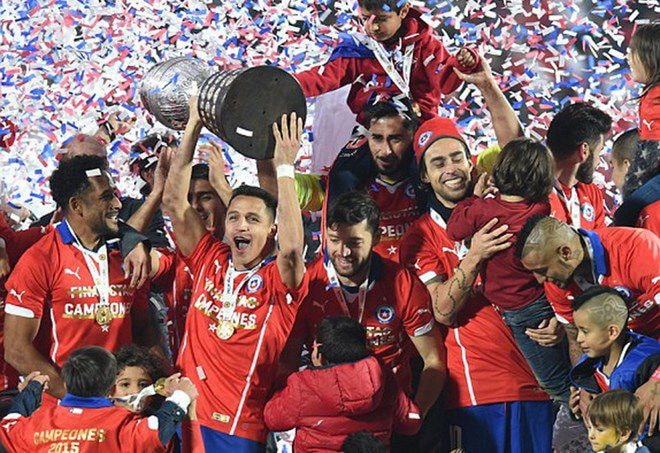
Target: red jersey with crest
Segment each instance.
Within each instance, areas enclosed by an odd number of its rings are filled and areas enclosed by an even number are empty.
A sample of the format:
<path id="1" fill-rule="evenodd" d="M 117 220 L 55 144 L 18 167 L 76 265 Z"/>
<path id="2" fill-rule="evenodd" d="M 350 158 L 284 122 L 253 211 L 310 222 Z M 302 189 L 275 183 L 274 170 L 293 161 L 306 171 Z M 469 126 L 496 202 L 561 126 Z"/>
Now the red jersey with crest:
<path id="1" fill-rule="evenodd" d="M 9 226 L 4 216 L 0 214 L 0 237 L 5 241 L 7 254 L 9 259 L 9 265 L 13 268 L 25 251 L 38 241 L 47 233 L 52 230 L 52 226 L 44 227 L 36 227 L 25 230 L 15 231 Z M 0 391 L 17 387 L 19 374 L 4 361 L 4 310 L 6 293 L 5 286 L 5 279 L 0 279 L 0 387 Z M 38 338 L 45 337 L 42 333 Z"/>
<path id="2" fill-rule="evenodd" d="M 660 302 L 660 239 L 653 233 L 644 229 L 621 227 L 611 227 L 593 231 L 579 230 L 588 250 L 592 266 L 592 282 L 617 289 L 628 298 L 629 320 L 628 327 L 634 331 L 657 339 L 660 334 L 660 316 L 658 306 Z M 579 295 L 594 284 L 580 278 L 573 280 L 565 290 L 552 283 L 544 282 L 547 298 L 561 321 L 573 323 L 573 316 L 571 306 L 574 296 Z"/>
<path id="3" fill-rule="evenodd" d="M 582 228 L 591 230 L 605 227 L 605 206 L 602 191 L 595 183 L 587 184 L 578 182 L 572 189 L 558 182 L 549 197 L 551 208 L 551 216 L 568 224 L 576 228 Z"/>
<path id="4" fill-rule="evenodd" d="M 264 443 L 268 432 L 263 420 L 263 409 L 274 384 L 279 359 L 293 325 L 300 301 L 306 294 L 306 277 L 297 289 L 289 289 L 282 282 L 276 262 L 271 261 L 261 267 L 241 288 L 232 322 L 236 332 L 224 341 L 217 334 L 222 317 L 221 313 L 223 289 L 230 258 L 230 248 L 207 232 L 195 249 L 185 260 L 193 274 L 194 286 L 186 323 L 186 328 L 177 363 L 182 372 L 194 382 L 198 391 L 197 414 L 201 425 L 215 430 Z M 246 274 L 239 274 L 233 283 L 237 287 Z"/>
<path id="5" fill-rule="evenodd" d="M 108 325 L 102 326 L 95 321 L 95 314 L 99 301 L 93 277 L 87 267 L 82 251 L 74 244 L 75 240 L 65 222 L 61 222 L 55 229 L 48 233 L 22 256 L 6 283 L 7 294 L 5 312 L 12 315 L 30 318 L 50 318 L 52 323 L 50 357 L 58 366 L 62 366 L 72 351 L 83 346 L 97 345 L 112 351 L 132 343 L 132 318 L 147 319 L 147 286 L 140 290 L 131 289 L 122 269 L 123 258 L 117 247 L 118 241 L 108 244 L 109 290 L 109 306 L 112 318 Z"/>
<path id="6" fill-rule="evenodd" d="M 641 211 L 638 219 L 635 226 L 637 227 L 646 229 L 656 234 L 656 236 L 660 236 L 660 200 L 649 205 L 644 207 Z"/>
<path id="7" fill-rule="evenodd" d="M 193 274 L 180 253 L 167 249 L 160 249 L 159 268 L 152 280 L 152 289 L 163 292 L 164 301 L 168 309 L 167 316 L 169 346 L 173 356 L 176 357 L 184 334 L 186 317 L 189 309 L 193 285 Z"/>
<path id="8" fill-rule="evenodd" d="M 379 226 L 381 230 L 380 242 L 372 248 L 383 257 L 397 261 L 399 252 L 399 243 L 408 228 L 419 216 L 419 210 L 415 195 L 412 179 L 408 178 L 396 183 L 389 183 L 377 177 L 368 187 L 369 194 L 381 211 Z"/>
<path id="9" fill-rule="evenodd" d="M 155 416 L 145 418 L 114 405 L 107 400 L 109 405 L 102 407 L 75 407 L 55 405 L 42 406 L 29 417 L 23 417 L 17 414 L 11 414 L 0 422 L 0 437 L 4 446 L 11 452 L 85 453 L 108 452 L 166 452 L 159 439 L 158 422 Z"/>
<path id="10" fill-rule="evenodd" d="M 444 341 L 447 352 L 448 379 L 444 393 L 446 407 L 451 409 L 502 402 L 549 400 L 548 395 L 541 389 L 523 356 L 519 351 L 509 330 L 497 313 L 478 290 L 466 303 L 457 317 L 454 325 L 444 330 Z M 463 243 L 451 241 L 446 232 L 446 224 L 440 215 L 432 210 L 429 214 L 425 214 L 411 226 L 401 244 L 401 262 L 416 274 L 424 284 L 438 278 L 444 281 L 451 278 L 467 251 Z"/>
<path id="11" fill-rule="evenodd" d="M 409 362 L 409 337 L 421 336 L 430 332 L 434 322 L 430 307 L 430 299 L 427 291 L 411 273 L 393 261 L 381 259 L 378 255 L 373 254 L 368 286 L 361 323 L 366 328 L 368 344 L 382 363 L 392 368 L 402 389 L 409 392 L 411 388 L 411 372 Z M 303 304 L 296 328 L 296 335 L 303 335 L 310 350 L 319 325 L 326 316 L 345 316 L 342 303 L 331 286 L 325 267 L 323 255 L 308 266 L 309 282 L 309 293 Z M 351 317 L 359 320 L 359 303 L 357 295 L 347 294 L 344 290 L 344 296 Z"/>

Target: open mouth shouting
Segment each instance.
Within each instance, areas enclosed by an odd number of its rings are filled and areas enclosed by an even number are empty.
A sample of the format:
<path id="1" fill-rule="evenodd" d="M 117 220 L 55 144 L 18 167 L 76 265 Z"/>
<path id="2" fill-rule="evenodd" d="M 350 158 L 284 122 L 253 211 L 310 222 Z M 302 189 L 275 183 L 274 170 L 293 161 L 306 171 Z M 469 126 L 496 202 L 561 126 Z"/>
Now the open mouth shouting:
<path id="1" fill-rule="evenodd" d="M 238 253 L 244 253 L 249 247 L 252 241 L 251 238 L 245 236 L 239 235 L 238 235 L 233 238 L 233 242 Z"/>

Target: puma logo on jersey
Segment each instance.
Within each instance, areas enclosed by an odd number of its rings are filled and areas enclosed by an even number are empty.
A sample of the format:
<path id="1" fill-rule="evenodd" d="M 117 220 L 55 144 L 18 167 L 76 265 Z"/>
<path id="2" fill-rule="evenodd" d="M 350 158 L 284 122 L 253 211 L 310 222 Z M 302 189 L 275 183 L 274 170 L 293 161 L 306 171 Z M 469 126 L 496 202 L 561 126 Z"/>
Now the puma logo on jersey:
<path id="1" fill-rule="evenodd" d="M 78 266 L 75 271 L 75 272 L 68 268 L 64 268 L 64 274 L 67 275 L 72 275 L 76 277 L 80 282 L 81 278 L 79 275 L 79 271 L 80 269 Z"/>
<path id="2" fill-rule="evenodd" d="M 324 313 L 325 311 L 325 303 L 317 302 L 319 301 L 313 301 L 312 303 L 312 307 L 313 306 L 319 307 Z"/>
<path id="3" fill-rule="evenodd" d="M 459 260 L 463 260 L 463 259 L 466 255 L 468 251 L 467 247 L 465 246 L 463 242 L 455 242 L 454 244 L 454 248 L 443 247 L 441 252 L 448 252 L 453 254 L 457 256 Z"/>
<path id="4" fill-rule="evenodd" d="M 642 120 L 643 125 L 648 129 L 651 130 L 652 126 L 652 125 L 654 122 L 654 120 L 646 121 L 648 120 Z"/>
<path id="5" fill-rule="evenodd" d="M 22 291 L 21 293 L 17 293 L 14 289 L 11 289 L 9 293 L 10 296 L 14 296 L 21 304 L 23 303 L 22 298 L 23 294 L 27 291 Z"/>

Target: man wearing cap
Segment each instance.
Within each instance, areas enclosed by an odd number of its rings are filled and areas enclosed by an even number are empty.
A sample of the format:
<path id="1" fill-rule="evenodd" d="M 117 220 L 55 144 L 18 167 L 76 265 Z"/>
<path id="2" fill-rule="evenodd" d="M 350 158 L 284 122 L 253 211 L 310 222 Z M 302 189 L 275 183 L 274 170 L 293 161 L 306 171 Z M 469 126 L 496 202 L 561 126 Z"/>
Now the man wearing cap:
<path id="1" fill-rule="evenodd" d="M 477 280 L 480 264 L 495 253 L 510 246 L 505 226 L 497 226 L 496 218 L 473 236 L 470 246 L 450 240 L 446 231 L 446 224 L 454 206 L 473 192 L 471 160 L 467 144 L 452 121 L 445 118 L 435 118 L 422 124 L 416 134 L 414 142 L 415 155 L 418 162 L 421 181 L 431 189 L 430 209 L 412 225 L 402 240 L 400 260 L 425 284 L 431 295 L 433 310 L 436 320 L 448 327 L 443 341 L 447 351 L 448 378 L 442 403 L 447 412 L 450 449 L 464 449 L 468 451 L 521 451 L 550 452 L 554 414 L 548 395 L 542 390 L 518 349 L 510 332 L 498 314 L 478 292 Z M 462 77 L 479 88 L 491 114 L 498 142 L 502 146 L 523 133 L 517 118 L 484 62 L 481 72 Z M 474 193 L 482 193 L 486 186 L 483 175 L 474 188 Z"/>
<path id="2" fill-rule="evenodd" d="M 72 351 L 82 346 L 97 345 L 113 351 L 132 342 L 154 347 L 156 336 L 147 319 L 146 289 L 133 289 L 122 267 L 122 257 L 117 247 L 119 239 L 112 239 L 119 231 L 118 214 L 121 203 L 116 195 L 116 189 L 108 171 L 107 162 L 103 157 L 84 155 L 64 160 L 50 178 L 52 196 L 63 211 L 64 219 L 24 254 L 17 264 L 6 284 L 8 294 L 6 299 L 4 336 L 6 361 L 24 376 L 35 370 L 50 376 L 49 393 L 60 399 L 66 392 L 58 371 Z M 52 340 L 49 355 L 45 357 L 32 345 L 43 320 L 50 320 Z"/>

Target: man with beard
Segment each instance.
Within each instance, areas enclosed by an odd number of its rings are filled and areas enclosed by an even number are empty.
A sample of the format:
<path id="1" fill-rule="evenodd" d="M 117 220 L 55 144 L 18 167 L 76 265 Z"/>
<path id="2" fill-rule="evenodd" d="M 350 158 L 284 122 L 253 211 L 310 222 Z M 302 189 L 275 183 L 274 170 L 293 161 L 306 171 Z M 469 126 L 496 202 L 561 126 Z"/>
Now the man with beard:
<path id="1" fill-rule="evenodd" d="M 444 349 L 439 339 L 439 333 L 434 324 L 428 292 L 412 273 L 392 261 L 383 259 L 374 251 L 380 235 L 379 220 L 379 210 L 375 202 L 366 193 L 353 191 L 342 195 L 330 206 L 325 223 L 326 244 L 324 254 L 308 266 L 309 290 L 299 316 L 294 341 L 303 339 L 310 351 L 319 324 L 327 316 L 348 316 L 357 320 L 367 329 L 367 340 L 376 357 L 393 370 L 402 389 L 410 395 L 411 389 L 411 369 L 409 361 L 410 356 L 406 343 L 410 340 L 423 360 L 424 364 L 415 400 L 424 415 L 429 410 L 441 392 L 445 376 Z"/>
<path id="2" fill-rule="evenodd" d="M 555 159 L 556 167 L 556 185 L 550 196 L 552 216 L 577 228 L 594 229 L 605 227 L 605 210 L 602 191 L 593 181 L 593 176 L 605 139 L 611 128 L 612 120 L 608 114 L 583 102 L 568 105 L 555 115 L 547 131 L 547 144 Z"/>
<path id="3" fill-rule="evenodd" d="M 443 341 L 447 352 L 448 377 L 442 405 L 449 428 L 449 449 L 472 451 L 551 452 L 553 409 L 549 396 L 542 390 L 515 343 L 512 334 L 494 309 L 477 290 L 477 278 L 481 264 L 492 255 L 510 246 L 506 225 L 498 225 L 495 218 L 472 237 L 469 250 L 465 244 L 450 240 L 446 231 L 446 224 L 456 204 L 472 194 L 483 195 L 487 181 L 483 175 L 473 189 L 471 177 L 473 167 L 467 144 L 452 121 L 445 118 L 436 118 L 421 124 L 414 141 L 415 155 L 419 163 L 420 178 L 430 193 L 430 209 L 411 226 L 401 242 L 401 263 L 414 272 L 430 292 L 435 320 L 448 327 Z M 475 84 L 482 94 L 493 119 L 493 126 L 500 146 L 521 135 L 522 131 L 515 113 L 499 88 L 486 64 L 484 70 L 463 78 Z M 548 345 L 559 342 L 554 333 L 543 333 Z M 444 421 L 430 420 L 438 434 Z"/>
<path id="4" fill-rule="evenodd" d="M 592 231 L 582 229 L 576 230 L 552 217 L 537 217 L 529 219 L 520 234 L 517 244 L 517 253 L 523 265 L 534 274 L 538 281 L 543 283 L 549 300 L 560 319 L 567 323 L 573 324 L 571 304 L 572 299 L 594 285 L 608 286 L 619 290 L 625 297 L 629 311 L 628 327 L 636 332 L 655 338 L 660 335 L 660 315 L 657 304 L 660 291 L 660 239 L 649 230 L 613 227 Z M 575 339 L 575 331 L 573 327 L 570 331 L 569 339 Z"/>
<path id="5" fill-rule="evenodd" d="M 64 160 L 50 178 L 52 197 L 63 210 L 64 220 L 48 233 L 22 256 L 6 284 L 7 291 L 4 333 L 6 361 L 24 376 L 36 370 L 50 377 L 49 394 L 59 398 L 65 395 L 64 385 L 58 371 L 72 351 L 82 346 L 95 345 L 114 351 L 133 342 L 153 347 L 156 337 L 147 318 L 146 288 L 139 290 L 130 287 L 130 281 L 122 268 L 122 257 L 117 247 L 118 239 L 110 239 L 119 232 L 118 215 L 121 204 L 116 194 L 116 188 L 108 172 L 107 161 L 99 156 L 84 155 Z M 52 344 L 49 358 L 45 357 L 32 345 L 44 317 L 52 322 Z"/>
<path id="6" fill-rule="evenodd" d="M 424 195 L 416 193 L 415 166 L 412 150 L 412 140 L 417 124 L 417 117 L 409 101 L 402 98 L 378 98 L 365 108 L 365 115 L 368 121 L 369 127 L 364 136 L 360 136 L 348 143 L 338 156 L 328 176 L 325 200 L 325 211 L 341 194 L 355 190 L 366 190 L 375 201 L 380 210 L 380 241 L 375 244 L 374 251 L 389 259 L 397 260 L 399 242 L 408 227 L 420 214 L 420 206 L 424 206 Z"/>
<path id="7" fill-rule="evenodd" d="M 306 294 L 302 222 L 294 186 L 294 162 L 300 146 L 303 124 L 294 114 L 283 116 L 281 126 L 273 125 L 275 140 L 274 162 L 277 176 L 279 204 L 266 190 L 243 185 L 234 191 L 227 207 L 224 230 L 228 245 L 221 242 L 208 231 L 203 221 L 187 199 L 194 149 L 202 128 L 195 97 L 190 104 L 190 116 L 179 152 L 173 157 L 165 187 L 163 205 L 173 224 L 177 245 L 193 276 L 193 291 L 177 365 L 185 375 L 190 376 L 199 392 L 197 411 L 205 449 L 209 451 L 259 452 L 264 450 L 267 432 L 263 419 L 263 411 L 267 396 L 272 392 L 278 368 L 278 360 L 294 322 L 300 302 Z"/>

